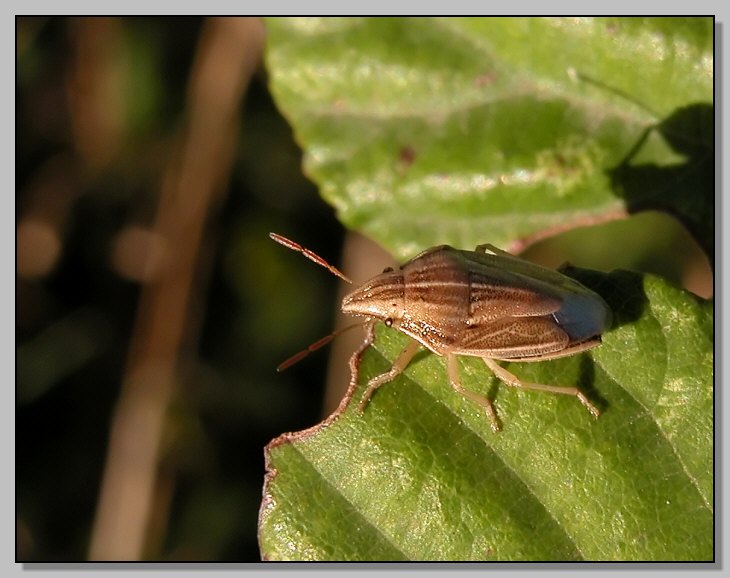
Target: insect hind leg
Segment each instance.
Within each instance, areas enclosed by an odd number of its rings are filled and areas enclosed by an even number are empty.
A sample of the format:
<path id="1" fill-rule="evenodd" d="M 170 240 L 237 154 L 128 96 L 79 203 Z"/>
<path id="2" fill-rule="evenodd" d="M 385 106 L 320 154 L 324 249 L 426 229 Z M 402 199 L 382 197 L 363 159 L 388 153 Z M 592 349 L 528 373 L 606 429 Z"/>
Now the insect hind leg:
<path id="1" fill-rule="evenodd" d="M 501 425 L 492 401 L 488 398 L 466 389 L 461 385 L 458 370 L 458 364 L 456 356 L 452 354 L 446 356 L 448 378 L 453 389 L 468 399 L 476 403 L 485 409 L 491 423 L 491 428 L 495 433 L 501 430 Z"/>
<path id="2" fill-rule="evenodd" d="M 493 360 L 489 358 L 482 358 L 486 364 L 496 377 L 508 385 L 516 388 L 523 389 L 549 392 L 558 394 L 571 395 L 577 397 L 590 413 L 595 417 L 599 416 L 600 412 L 577 387 L 556 386 L 524 382 L 502 367 Z"/>
<path id="3" fill-rule="evenodd" d="M 499 256 L 515 258 L 515 256 L 489 243 L 477 245 L 474 252 L 489 253 Z"/>

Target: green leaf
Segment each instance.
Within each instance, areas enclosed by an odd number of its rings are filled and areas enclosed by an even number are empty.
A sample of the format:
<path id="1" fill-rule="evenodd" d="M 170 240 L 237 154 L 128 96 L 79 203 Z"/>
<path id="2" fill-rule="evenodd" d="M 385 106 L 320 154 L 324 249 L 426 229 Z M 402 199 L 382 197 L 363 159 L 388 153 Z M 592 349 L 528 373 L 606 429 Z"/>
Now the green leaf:
<path id="1" fill-rule="evenodd" d="M 364 232 L 402 259 L 441 242 L 465 249 L 487 242 L 514 250 L 557 231 L 607 220 L 640 210 L 663 209 L 682 219 L 711 259 L 714 253 L 714 187 L 712 105 L 712 18 L 644 18 L 546 19 L 522 18 L 297 19 L 268 19 L 267 65 L 276 102 L 290 121 L 305 154 L 305 168 L 347 227 Z M 582 355 L 540 363 L 508 365 L 523 381 L 580 387 L 604 412 L 597 421 L 572 397 L 517 390 L 499 384 L 479 358 L 459 359 L 463 387 L 493 397 L 505 431 L 493 435 L 483 410 L 449 388 L 442 357 L 419 353 L 401 377 L 378 390 L 362 416 L 354 408 L 368 379 L 388 370 L 408 338 L 379 326 L 375 344 L 364 352 L 357 386 L 332 417 L 308 431 L 282 435 L 267 448 L 267 475 L 258 531 L 262 556 L 268 559 L 363 560 L 708 560 L 713 558 L 713 306 L 652 276 L 618 272 L 608 275 L 575 270 L 570 273 L 605 297 L 617 317 L 602 346 Z"/>
<path id="2" fill-rule="evenodd" d="M 706 18 L 268 18 L 267 65 L 276 102 L 290 121 L 305 153 L 305 168 L 344 224 L 376 239 L 400 258 L 410 257 L 426 246 L 444 243 L 471 248 L 486 241 L 512 250 L 551 232 L 610 219 L 638 210 L 657 209 L 670 211 L 685 223 L 712 259 L 714 245 L 713 86 L 713 20 Z"/>
<path id="3" fill-rule="evenodd" d="M 713 559 L 713 408 L 712 305 L 651 276 L 617 272 L 607 275 L 576 270 L 570 273 L 605 297 L 616 314 L 614 329 L 604 335 L 604 344 L 587 354 L 540 363 L 508 365 L 522 380 L 553 384 L 578 384 L 604 411 L 597 421 L 572 397 L 509 388 L 499 384 L 479 359 L 462 358 L 461 379 L 467 390 L 496 394 L 496 406 L 505 427 L 495 435 L 482 409 L 449 388 L 443 359 L 429 353 L 418 356 L 400 378 L 379 388 L 362 415 L 355 410 L 366 380 L 387 370 L 408 338 L 381 325 L 374 346 L 366 351 L 354 400 L 324 423 L 305 432 L 283 435 L 267 447 L 267 477 L 260 517 L 260 544 L 264 558 L 276 560 L 707 560 Z"/>

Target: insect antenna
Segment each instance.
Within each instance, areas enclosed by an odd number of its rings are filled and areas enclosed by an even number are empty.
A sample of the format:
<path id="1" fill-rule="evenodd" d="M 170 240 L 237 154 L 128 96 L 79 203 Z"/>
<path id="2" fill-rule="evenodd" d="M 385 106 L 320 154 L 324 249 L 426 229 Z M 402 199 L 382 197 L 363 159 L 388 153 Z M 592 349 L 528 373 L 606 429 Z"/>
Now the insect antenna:
<path id="1" fill-rule="evenodd" d="M 351 280 L 335 267 L 327 262 L 321 257 L 312 251 L 289 239 L 275 233 L 268 233 L 271 239 L 284 246 L 295 251 L 299 252 L 312 261 L 327 269 L 332 273 L 348 283 L 352 284 Z"/>
<path id="2" fill-rule="evenodd" d="M 311 353 L 315 351 L 330 342 L 337 336 L 355 327 L 363 326 L 365 322 L 358 322 L 336 330 L 326 336 L 321 338 L 307 347 L 307 348 L 295 354 L 280 364 L 277 368 L 277 372 L 281 372 L 306 357 Z"/>

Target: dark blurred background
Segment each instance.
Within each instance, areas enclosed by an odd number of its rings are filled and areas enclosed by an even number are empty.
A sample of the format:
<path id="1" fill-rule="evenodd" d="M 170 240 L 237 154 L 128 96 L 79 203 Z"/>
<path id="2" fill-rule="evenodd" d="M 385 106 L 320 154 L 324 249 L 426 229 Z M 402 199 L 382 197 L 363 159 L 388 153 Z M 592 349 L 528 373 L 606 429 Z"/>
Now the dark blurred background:
<path id="1" fill-rule="evenodd" d="M 280 433 L 309 427 L 336 406 L 340 394 L 323 395 L 327 354 L 317 354 L 279 375 L 274 370 L 280 362 L 331 330 L 341 288 L 336 278 L 268 239 L 269 230 L 290 236 L 338 265 L 345 232 L 301 171 L 301 155 L 287 123 L 273 105 L 261 59 L 266 33 L 257 19 L 141 18 L 17 18 L 16 59 L 17 386 L 16 423 L 17 555 L 19 561 L 111 559 L 259 561 L 256 527 L 264 471 L 263 446 Z M 629 220 L 593 228 L 590 258 L 577 230 L 531 248 L 530 257 L 555 266 L 565 260 L 605 270 L 621 267 L 658 272 L 706 297 L 713 291 L 707 262 L 680 226 L 664 215 L 642 214 Z M 343 251 L 363 269 L 345 268 L 355 280 L 363 280 L 381 265 L 363 265 L 356 242 L 350 238 Z M 353 345 L 342 338 L 331 350 L 342 366 Z M 620 250 L 616 239 L 630 239 L 642 252 Z"/>
<path id="2" fill-rule="evenodd" d="M 301 155 L 288 126 L 272 103 L 261 61 L 264 31 L 259 20 L 179 18 L 18 18 L 16 95 L 17 353 L 16 474 L 17 478 L 17 560 L 76 560 L 130 556 L 168 560 L 259 560 L 255 529 L 264 471 L 263 446 L 280 433 L 310 426 L 320 419 L 326 355 L 316 356 L 280 375 L 274 371 L 278 363 L 331 329 L 338 281 L 303 258 L 269 241 L 268 231 L 277 231 L 309 245 L 337 263 L 343 229 L 301 171 Z M 102 482 L 106 487 L 105 514 L 98 513 Z M 129 520 L 132 513 L 146 521 Z"/>

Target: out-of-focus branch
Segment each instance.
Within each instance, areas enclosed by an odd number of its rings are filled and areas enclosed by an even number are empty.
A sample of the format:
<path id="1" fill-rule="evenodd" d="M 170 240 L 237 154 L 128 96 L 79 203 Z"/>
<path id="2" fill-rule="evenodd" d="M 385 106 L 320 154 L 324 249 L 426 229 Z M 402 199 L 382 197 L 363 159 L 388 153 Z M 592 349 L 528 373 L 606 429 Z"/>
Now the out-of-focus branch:
<path id="1" fill-rule="evenodd" d="M 152 502 L 164 417 L 177 386 L 179 365 L 185 346 L 193 342 L 190 335 L 190 314 L 197 296 L 191 289 L 197 280 L 198 260 L 208 214 L 219 204 L 232 164 L 239 106 L 246 87 L 259 62 L 263 43 L 263 26 L 259 20 L 247 18 L 216 18 L 208 21 L 204 28 L 189 85 L 187 122 L 180 149 L 165 175 L 154 232 L 162 241 L 166 254 L 161 271 L 142 290 L 122 391 L 113 418 L 109 446 L 89 554 L 91 560 L 136 560 L 142 557 Z"/>

